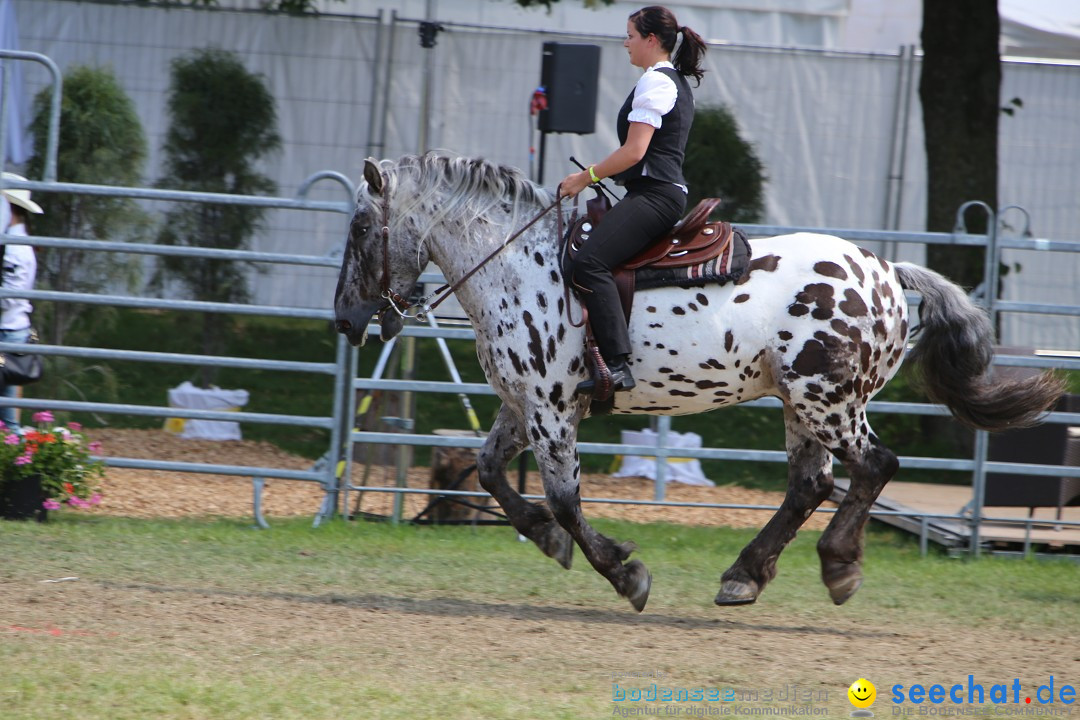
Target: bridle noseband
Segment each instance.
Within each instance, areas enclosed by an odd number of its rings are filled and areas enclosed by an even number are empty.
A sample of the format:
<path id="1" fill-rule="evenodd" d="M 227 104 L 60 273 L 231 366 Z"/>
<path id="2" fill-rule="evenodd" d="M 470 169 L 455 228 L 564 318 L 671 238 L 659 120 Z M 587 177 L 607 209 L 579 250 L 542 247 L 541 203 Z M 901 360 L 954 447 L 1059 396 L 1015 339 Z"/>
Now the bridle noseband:
<path id="1" fill-rule="evenodd" d="M 390 284 L 389 250 L 390 222 L 389 218 L 390 206 L 388 187 L 388 181 L 386 173 L 382 171 L 383 199 L 382 206 L 383 224 L 381 228 L 382 244 L 382 273 L 380 281 L 381 297 L 388 301 L 388 306 L 404 318 L 408 318 L 407 311 L 413 306 L 408 303 L 408 300 L 392 290 Z"/>
<path id="2" fill-rule="evenodd" d="M 390 284 L 389 249 L 390 223 L 389 217 L 390 207 L 388 178 L 385 172 L 381 172 L 383 182 L 382 203 L 383 224 L 381 228 L 382 244 L 382 275 L 380 280 L 381 298 L 387 301 L 389 309 L 393 309 L 403 319 L 414 318 L 421 321 L 439 305 L 451 295 L 473 275 L 483 267 L 505 248 L 549 212 L 560 205 L 564 198 L 559 187 L 556 193 L 556 199 L 543 209 L 455 283 L 443 285 L 430 294 L 413 303 L 391 289 Z M 557 215 L 557 232 L 560 239 L 563 234 L 563 220 L 561 210 Z M 413 315 L 409 315 L 408 311 L 414 307 L 420 310 Z M 428 306 L 428 301 L 437 296 L 436 300 Z"/>

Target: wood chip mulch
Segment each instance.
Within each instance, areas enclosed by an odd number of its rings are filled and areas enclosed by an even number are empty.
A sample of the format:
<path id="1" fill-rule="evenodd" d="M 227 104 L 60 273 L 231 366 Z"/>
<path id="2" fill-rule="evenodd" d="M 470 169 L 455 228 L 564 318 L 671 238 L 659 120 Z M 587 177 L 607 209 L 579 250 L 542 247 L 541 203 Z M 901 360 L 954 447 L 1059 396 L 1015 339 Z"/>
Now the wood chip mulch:
<path id="1" fill-rule="evenodd" d="M 102 487 L 102 504 L 88 512 L 135 517 L 252 516 L 252 481 L 248 477 L 118 468 L 107 468 Z M 102 454 L 106 456 L 217 464 L 309 470 L 313 462 L 262 442 L 186 440 L 161 430 L 97 429 L 86 432 L 90 439 L 102 443 Z M 587 502 L 584 509 L 587 516 L 615 518 L 643 522 L 668 522 L 695 525 L 739 527 L 761 527 L 773 513 L 767 510 L 643 506 Z M 322 504 L 323 492 L 317 483 L 268 478 L 263 498 L 263 512 L 266 517 L 314 516 Z M 705 487 L 670 482 L 666 487 L 666 499 L 675 502 L 777 506 L 783 500 L 782 493 L 754 490 L 732 485 Z M 616 478 L 601 474 L 587 474 L 582 477 L 582 497 L 654 500 L 654 482 L 645 478 Z M 393 486 L 397 480 L 394 467 L 352 464 L 352 483 L 373 486 Z M 390 512 L 392 494 L 366 491 L 361 497 L 360 511 L 384 515 Z M 431 470 L 425 466 L 408 470 L 407 485 L 416 488 L 431 488 Z M 427 495 L 407 495 L 404 516 L 414 517 L 430 500 Z M 526 492 L 542 494 L 540 476 L 533 471 L 527 475 Z M 823 529 L 832 515 L 817 513 L 803 527 Z M 516 469 L 512 468 L 508 479 L 517 488 Z M 355 507 L 356 492 L 349 497 L 349 507 Z"/>

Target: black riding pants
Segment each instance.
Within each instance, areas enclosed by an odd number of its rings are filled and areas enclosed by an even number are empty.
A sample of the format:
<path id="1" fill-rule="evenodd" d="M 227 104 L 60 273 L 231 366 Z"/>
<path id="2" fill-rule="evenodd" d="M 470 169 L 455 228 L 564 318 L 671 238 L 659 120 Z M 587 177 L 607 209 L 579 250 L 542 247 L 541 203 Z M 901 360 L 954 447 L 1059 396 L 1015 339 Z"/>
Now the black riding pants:
<path id="1" fill-rule="evenodd" d="M 586 290 L 582 295 L 588 311 L 595 338 L 604 359 L 609 363 L 631 352 L 626 322 L 612 273 L 613 269 L 641 251 L 669 231 L 682 215 L 686 206 L 686 194 L 678 186 L 645 178 L 628 183 L 626 196 L 610 209 L 591 234 L 574 261 L 572 277 L 575 283 Z"/>

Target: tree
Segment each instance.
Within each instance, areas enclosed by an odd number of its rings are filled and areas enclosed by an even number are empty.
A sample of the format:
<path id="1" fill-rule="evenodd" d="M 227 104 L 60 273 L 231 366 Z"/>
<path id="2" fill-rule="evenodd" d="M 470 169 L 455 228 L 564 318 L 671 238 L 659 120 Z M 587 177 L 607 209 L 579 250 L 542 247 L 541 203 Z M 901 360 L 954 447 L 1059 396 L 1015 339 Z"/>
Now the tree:
<path id="1" fill-rule="evenodd" d="M 763 166 L 752 145 L 740 137 L 737 120 L 725 106 L 702 107 L 696 110 L 686 149 L 684 173 L 689 189 L 688 207 L 694 207 L 703 197 L 718 197 L 723 199 L 719 214 L 726 220 L 736 223 L 760 223 L 764 210 L 763 190 L 766 179 Z"/>
<path id="2" fill-rule="evenodd" d="M 57 172 L 59 180 L 66 182 L 123 186 L 140 185 L 146 156 L 146 138 L 133 104 L 109 69 L 75 66 L 65 73 L 61 106 Z M 42 202 L 47 212 L 33 218 L 33 231 L 35 235 L 82 239 L 118 241 L 133 239 L 149 231 L 149 220 L 132 199 L 50 192 Z M 40 249 L 38 255 L 37 285 L 53 291 L 94 293 L 125 279 L 133 283 L 136 276 L 134 260 L 126 262 L 118 254 L 68 249 Z M 93 312 L 98 319 L 104 310 L 64 302 L 42 306 L 46 315 L 41 325 L 50 343 L 61 345 L 75 322 Z M 34 154 L 26 170 L 31 178 L 43 177 L 50 111 L 51 92 L 45 88 L 34 99 L 31 127 L 34 138 Z"/>
<path id="3" fill-rule="evenodd" d="M 262 78 L 249 72 L 234 54 L 218 49 L 204 49 L 179 57 L 172 62 L 168 108 L 171 119 L 164 146 L 164 175 L 158 185 L 175 189 L 245 195 L 276 192 L 274 181 L 255 170 L 257 161 L 280 147 L 274 99 Z M 251 237 L 260 229 L 264 214 L 263 208 L 201 203 L 179 203 L 168 213 L 156 241 L 162 244 L 248 250 Z M 197 300 L 217 302 L 244 302 L 250 299 L 245 267 L 235 262 L 163 257 L 154 284 L 159 287 L 170 278 L 179 281 Z M 203 313 L 202 348 L 207 355 L 220 353 L 230 320 L 220 313 Z M 203 368 L 202 383 L 209 385 L 215 376 L 214 368 Z"/>
<path id="4" fill-rule="evenodd" d="M 997 0 L 924 0 L 921 39 L 924 53 L 919 90 L 922 107 L 927 161 L 927 230 L 952 232 L 957 210 L 967 200 L 980 200 L 997 209 L 997 158 L 1001 76 L 999 45 L 1000 23 Z M 975 287 L 983 278 L 983 249 L 930 244 L 927 250 L 927 265 L 968 287 Z M 986 233 L 986 215 L 980 210 L 969 213 L 967 228 L 972 233 Z"/>

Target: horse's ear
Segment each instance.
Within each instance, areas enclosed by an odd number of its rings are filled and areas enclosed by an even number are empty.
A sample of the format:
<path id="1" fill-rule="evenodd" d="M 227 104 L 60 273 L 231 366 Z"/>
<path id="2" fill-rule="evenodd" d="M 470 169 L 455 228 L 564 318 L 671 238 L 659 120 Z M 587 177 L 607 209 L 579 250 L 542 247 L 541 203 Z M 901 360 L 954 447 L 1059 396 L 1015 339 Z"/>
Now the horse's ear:
<path id="1" fill-rule="evenodd" d="M 380 195 L 384 188 L 383 176 L 377 162 L 374 158 L 366 158 L 364 166 L 364 177 L 368 184 L 370 190 L 373 194 Z"/>

